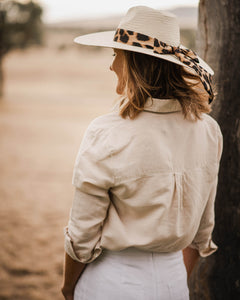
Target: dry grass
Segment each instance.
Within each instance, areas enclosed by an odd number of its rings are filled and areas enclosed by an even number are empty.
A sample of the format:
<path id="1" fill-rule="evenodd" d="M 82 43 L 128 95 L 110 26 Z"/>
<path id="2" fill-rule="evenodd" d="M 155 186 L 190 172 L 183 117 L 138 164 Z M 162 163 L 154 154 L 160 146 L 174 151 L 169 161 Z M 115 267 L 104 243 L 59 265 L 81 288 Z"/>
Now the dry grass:
<path id="1" fill-rule="evenodd" d="M 25 300 L 62 299 L 60 292 L 62 278 L 63 244 L 63 228 L 67 222 L 73 194 L 73 188 L 71 184 L 72 171 L 75 158 L 83 133 L 91 119 L 110 110 L 115 98 L 115 89 L 116 77 L 108 70 L 112 59 L 110 50 L 106 51 L 70 49 L 63 51 L 44 48 L 12 53 L 6 58 L 5 65 L 6 74 L 5 83 L 5 96 L 0 103 L 0 197 L 1 201 L 0 220 L 0 299 Z"/>

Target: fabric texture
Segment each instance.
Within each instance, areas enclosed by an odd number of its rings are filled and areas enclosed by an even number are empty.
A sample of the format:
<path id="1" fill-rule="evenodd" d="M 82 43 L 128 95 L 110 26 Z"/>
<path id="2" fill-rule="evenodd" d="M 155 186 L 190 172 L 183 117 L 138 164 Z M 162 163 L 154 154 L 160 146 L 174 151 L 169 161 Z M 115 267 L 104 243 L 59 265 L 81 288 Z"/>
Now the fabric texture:
<path id="1" fill-rule="evenodd" d="M 190 246 L 198 250 L 201 256 L 208 256 L 218 249 L 211 239 L 212 232 L 214 225 L 214 203 L 216 191 L 218 171 L 222 148 L 222 136 L 217 122 L 208 115 L 203 114 L 202 119 L 195 122 L 184 119 L 180 103 L 176 100 L 148 99 L 144 111 L 134 120 L 122 119 L 117 110 L 96 119 L 89 126 L 84 137 L 76 160 L 73 177 L 73 183 L 76 189 L 70 218 L 66 232 L 65 245 L 66 252 L 74 259 L 86 263 L 92 262 L 95 258 L 99 256 L 103 248 L 114 251 L 118 251 L 130 247 L 153 252 L 174 252 Z"/>
<path id="2" fill-rule="evenodd" d="M 74 300 L 138 300 L 189 300 L 189 293 L 187 285 L 187 278 L 186 269 L 184 265 L 181 251 L 172 253 L 160 253 L 146 252 L 135 249 L 127 249 L 122 251 L 103 251 L 103 254 L 96 260 L 87 266 L 75 287 Z"/>

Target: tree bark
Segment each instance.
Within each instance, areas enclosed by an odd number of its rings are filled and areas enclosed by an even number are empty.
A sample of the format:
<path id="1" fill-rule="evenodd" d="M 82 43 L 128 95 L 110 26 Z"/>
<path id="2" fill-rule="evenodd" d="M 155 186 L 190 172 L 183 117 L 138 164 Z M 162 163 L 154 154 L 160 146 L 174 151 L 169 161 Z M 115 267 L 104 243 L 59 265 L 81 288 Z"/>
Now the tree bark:
<path id="1" fill-rule="evenodd" d="M 213 108 L 213 116 L 218 122 L 222 130 L 224 141 L 224 147 L 219 175 L 219 181 L 215 209 L 215 229 L 213 235 L 213 240 L 218 244 L 219 248 L 215 254 L 205 259 L 201 260 L 190 281 L 190 292 L 191 300 L 211 299 L 224 300 L 236 300 L 240 299 L 240 0 L 200 0 L 199 11 L 198 53 L 210 64 L 215 71 L 215 77 L 214 82 L 218 92 Z"/>
<path id="2" fill-rule="evenodd" d="M 0 2 L 0 99 L 2 98 L 3 94 L 3 65 L 4 47 L 4 29 L 5 19 L 6 15 L 4 9 L 3 11 L 2 6 Z"/>
<path id="3" fill-rule="evenodd" d="M 0 54 L 0 101 L 3 96 L 3 95 L 4 90 L 3 92 L 4 80 L 3 63 L 3 56 L 2 58 Z"/>

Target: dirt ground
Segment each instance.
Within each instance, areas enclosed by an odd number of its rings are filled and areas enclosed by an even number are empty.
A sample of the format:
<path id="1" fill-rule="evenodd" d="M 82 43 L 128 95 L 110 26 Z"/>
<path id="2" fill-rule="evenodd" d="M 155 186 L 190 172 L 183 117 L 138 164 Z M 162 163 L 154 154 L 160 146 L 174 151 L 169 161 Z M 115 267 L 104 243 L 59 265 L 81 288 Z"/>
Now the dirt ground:
<path id="1" fill-rule="evenodd" d="M 63 229 L 67 222 L 72 200 L 74 189 L 71 183 L 72 172 L 74 162 L 82 136 L 88 124 L 94 117 L 110 111 L 116 97 L 115 90 L 116 79 L 114 74 L 108 70 L 112 60 L 112 50 L 82 50 L 75 47 L 65 50 L 32 48 L 23 52 L 18 51 L 10 53 L 6 58 L 4 63 L 5 73 L 5 96 L 0 102 L 0 198 L 1 202 L 0 217 L 0 300 L 32 300 L 63 299 L 60 293 L 62 278 L 63 246 Z"/>

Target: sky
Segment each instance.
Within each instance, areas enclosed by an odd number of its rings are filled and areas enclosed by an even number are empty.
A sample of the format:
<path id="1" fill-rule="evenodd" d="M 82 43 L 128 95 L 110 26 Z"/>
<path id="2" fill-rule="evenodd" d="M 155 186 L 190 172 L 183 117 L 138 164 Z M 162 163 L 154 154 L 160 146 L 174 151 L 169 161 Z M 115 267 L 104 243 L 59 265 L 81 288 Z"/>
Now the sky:
<path id="1" fill-rule="evenodd" d="M 141 0 L 79 0 L 34 0 L 40 3 L 43 7 L 45 11 L 43 16 L 43 20 L 48 23 L 52 23 L 62 21 L 81 18 L 91 18 L 102 17 L 117 14 L 125 14 L 130 7 L 137 5 L 144 5 L 159 9 L 170 9 L 174 7 L 181 6 L 197 6 L 200 0 L 149 0 L 147 1 Z"/>

